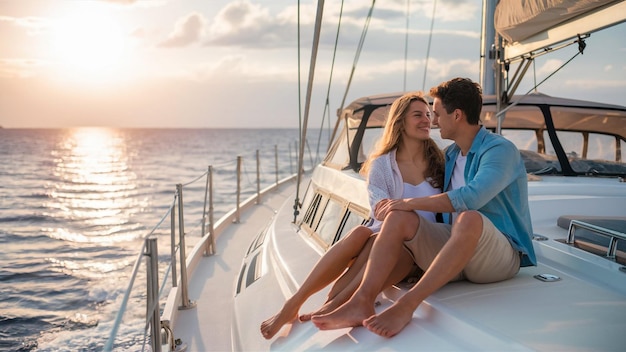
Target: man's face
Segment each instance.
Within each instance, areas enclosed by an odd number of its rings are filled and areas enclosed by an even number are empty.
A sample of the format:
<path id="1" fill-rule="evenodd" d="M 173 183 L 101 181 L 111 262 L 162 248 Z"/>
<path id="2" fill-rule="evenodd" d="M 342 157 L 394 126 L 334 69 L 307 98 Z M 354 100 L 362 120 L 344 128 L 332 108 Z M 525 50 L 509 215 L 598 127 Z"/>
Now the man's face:
<path id="1" fill-rule="evenodd" d="M 440 133 L 442 138 L 453 139 L 454 129 L 454 110 L 452 113 L 448 114 L 439 98 L 435 98 L 433 102 L 433 124 L 440 128 Z"/>

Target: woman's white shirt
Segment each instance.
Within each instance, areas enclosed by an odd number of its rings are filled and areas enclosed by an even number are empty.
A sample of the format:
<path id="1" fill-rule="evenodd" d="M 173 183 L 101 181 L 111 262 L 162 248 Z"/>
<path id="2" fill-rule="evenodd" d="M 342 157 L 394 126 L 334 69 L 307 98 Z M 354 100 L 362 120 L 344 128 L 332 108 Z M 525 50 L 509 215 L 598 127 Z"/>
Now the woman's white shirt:
<path id="1" fill-rule="evenodd" d="M 375 232 L 379 232 L 383 222 L 374 219 L 373 212 L 376 204 L 383 199 L 394 199 L 409 198 L 404 195 L 405 188 L 401 173 L 396 160 L 396 150 L 394 149 L 388 153 L 380 156 L 372 161 L 368 176 L 368 191 L 371 210 L 370 215 L 373 220 L 368 226 Z M 425 187 L 414 197 L 418 197 L 441 193 L 442 190 L 429 187 L 433 189 L 426 190 L 426 186 L 422 186 Z M 432 218 L 435 219 L 435 214 L 432 212 Z M 430 185 L 427 181 L 423 183 Z M 426 194 L 421 194 L 422 190 Z M 436 193 L 428 193 L 434 191 Z"/>

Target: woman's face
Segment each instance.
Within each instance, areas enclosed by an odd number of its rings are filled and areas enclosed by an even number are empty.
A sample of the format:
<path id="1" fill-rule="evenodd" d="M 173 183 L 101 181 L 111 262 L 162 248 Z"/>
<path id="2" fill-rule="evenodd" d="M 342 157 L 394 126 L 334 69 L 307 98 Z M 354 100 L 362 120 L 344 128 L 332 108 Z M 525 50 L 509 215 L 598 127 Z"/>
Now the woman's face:
<path id="1" fill-rule="evenodd" d="M 419 100 L 413 100 L 410 104 L 404 116 L 404 125 L 403 134 L 408 138 L 414 138 L 420 140 L 425 140 L 430 138 L 431 118 L 431 113 L 429 107 L 429 105 Z"/>

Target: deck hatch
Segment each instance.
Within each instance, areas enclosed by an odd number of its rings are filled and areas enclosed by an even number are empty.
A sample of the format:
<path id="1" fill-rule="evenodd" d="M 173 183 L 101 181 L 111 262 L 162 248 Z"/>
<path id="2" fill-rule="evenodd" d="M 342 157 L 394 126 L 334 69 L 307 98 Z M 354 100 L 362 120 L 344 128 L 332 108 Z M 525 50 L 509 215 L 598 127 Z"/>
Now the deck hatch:
<path id="1" fill-rule="evenodd" d="M 236 295 L 240 293 L 241 292 L 243 277 L 244 279 L 244 275 L 246 268 L 246 264 L 244 263 L 241 268 L 238 278 L 236 290 Z"/>
<path id="2" fill-rule="evenodd" d="M 260 278 L 261 274 L 260 265 L 258 265 L 260 262 L 259 258 L 261 257 L 261 253 L 257 253 L 252 259 L 249 263 L 247 272 L 246 277 L 246 288 L 250 286 L 253 283 Z"/>

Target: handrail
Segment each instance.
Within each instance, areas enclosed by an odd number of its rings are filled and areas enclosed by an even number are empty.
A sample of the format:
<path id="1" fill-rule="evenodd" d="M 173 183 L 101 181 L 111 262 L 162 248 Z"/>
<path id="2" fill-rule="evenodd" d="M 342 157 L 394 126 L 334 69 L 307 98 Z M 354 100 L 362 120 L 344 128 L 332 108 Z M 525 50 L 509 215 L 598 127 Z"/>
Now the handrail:
<path id="1" fill-rule="evenodd" d="M 110 334 L 108 339 L 103 349 L 105 351 L 111 351 L 114 340 L 117 333 L 123 317 L 123 313 L 125 312 L 132 288 L 134 284 L 134 281 L 137 275 L 142 256 L 144 255 L 144 250 L 146 247 L 146 242 L 144 242 L 143 246 L 140 248 L 139 253 L 134 265 L 128 287 L 124 294 L 120 308 L 116 316 L 113 327 Z M 168 209 L 166 213 L 157 224 L 150 232 L 146 237 L 150 236 L 160 225 L 172 210 L 174 206 L 174 202 Z"/>
<path id="2" fill-rule="evenodd" d="M 595 225 L 585 222 L 578 220 L 571 220 L 568 232 L 567 244 L 574 244 L 575 240 L 575 232 L 576 228 L 581 228 L 603 236 L 609 237 L 610 241 L 607 249 L 606 258 L 616 261 L 617 244 L 618 240 L 626 240 L 626 234 L 618 231 Z"/>
<path id="3" fill-rule="evenodd" d="M 138 273 L 142 257 L 147 256 L 155 256 L 157 243 L 148 250 L 148 239 L 158 240 L 158 235 L 153 236 L 168 216 L 170 217 L 171 245 L 171 260 L 165 272 L 161 287 L 157 291 L 159 270 L 148 267 L 155 265 L 146 263 L 147 277 L 149 289 L 146 305 L 148 315 L 152 312 L 158 312 L 160 298 L 163 294 L 168 274 L 172 274 L 172 288 L 179 287 L 182 294 L 182 304 L 177 309 L 190 309 L 195 307 L 195 303 L 189 300 L 187 289 L 185 242 L 184 238 L 186 234 L 184 229 L 183 198 L 183 188 L 207 177 L 204 192 L 204 199 L 201 224 L 202 238 L 208 233 L 205 255 L 210 255 L 215 253 L 213 191 L 213 182 L 214 168 L 210 165 L 203 174 L 186 183 L 176 185 L 173 202 L 158 223 L 144 238 L 145 240 L 136 259 L 127 289 L 124 294 L 120 308 L 117 313 L 113 326 L 103 349 L 105 351 L 112 351 L 124 314 L 127 309 L 130 296 Z M 163 341 L 167 341 L 171 351 L 175 349 L 173 336 L 168 322 L 159 321 L 160 317 L 152 318 L 147 315 L 144 330 L 144 348 L 146 341 L 146 333 L 150 327 L 150 338 L 151 344 L 159 344 Z M 259 151 L 256 150 L 256 176 L 255 189 L 257 204 L 261 203 L 261 172 Z M 237 195 L 236 209 L 239 209 L 239 203 L 241 188 L 242 156 L 239 156 L 236 161 Z M 279 168 L 277 146 L 274 146 L 275 187 L 279 184 Z M 176 240 L 176 218 L 178 218 L 178 244 Z M 162 340 L 161 335 L 162 329 L 168 337 Z M 152 350 L 160 350 L 161 346 L 153 346 Z M 290 151 L 289 156 L 290 165 L 292 165 L 292 156 Z M 209 221 L 207 230 L 206 225 L 207 216 Z M 150 263 L 154 262 L 156 258 L 151 258 Z M 177 249 L 179 253 L 178 261 L 176 253 Z M 208 215 L 207 212 L 207 196 L 208 198 Z M 178 206 L 178 214 L 175 213 Z M 237 220 L 239 219 L 237 210 Z"/>

